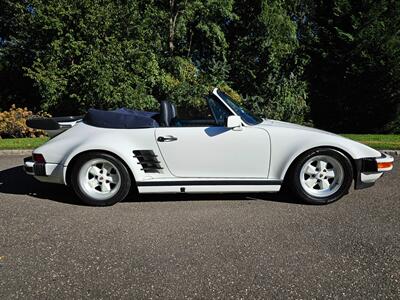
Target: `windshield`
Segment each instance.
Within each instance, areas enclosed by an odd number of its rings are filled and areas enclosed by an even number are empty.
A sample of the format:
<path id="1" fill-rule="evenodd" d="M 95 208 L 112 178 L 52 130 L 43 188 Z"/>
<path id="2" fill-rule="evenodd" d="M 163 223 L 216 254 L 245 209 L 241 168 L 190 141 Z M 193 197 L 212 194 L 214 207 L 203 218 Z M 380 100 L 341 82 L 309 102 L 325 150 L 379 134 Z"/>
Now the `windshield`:
<path id="1" fill-rule="evenodd" d="M 217 91 L 218 94 L 225 102 L 235 113 L 241 117 L 244 122 L 250 125 L 255 125 L 260 123 L 264 120 L 261 120 L 263 119 L 256 116 L 246 109 L 241 106 L 235 101 L 223 92 Z"/>

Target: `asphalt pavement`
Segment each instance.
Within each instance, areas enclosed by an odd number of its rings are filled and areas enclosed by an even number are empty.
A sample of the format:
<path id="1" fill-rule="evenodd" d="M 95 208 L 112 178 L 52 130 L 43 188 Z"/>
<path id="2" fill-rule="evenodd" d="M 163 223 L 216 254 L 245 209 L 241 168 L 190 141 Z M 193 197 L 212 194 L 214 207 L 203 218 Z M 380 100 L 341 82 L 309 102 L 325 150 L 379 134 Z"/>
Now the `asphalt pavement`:
<path id="1" fill-rule="evenodd" d="M 372 188 L 352 192 L 336 203 L 324 206 L 303 205 L 285 194 L 173 195 L 154 195 L 137 198 L 133 193 L 128 200 L 111 207 L 90 207 L 81 205 L 76 197 L 67 187 L 39 183 L 22 172 L 23 156 L 0 156 L 0 299 L 28 298 L 45 299 L 119 298 L 134 299 L 308 299 L 314 298 L 347 299 L 400 299 L 400 189 L 399 164 Z"/>

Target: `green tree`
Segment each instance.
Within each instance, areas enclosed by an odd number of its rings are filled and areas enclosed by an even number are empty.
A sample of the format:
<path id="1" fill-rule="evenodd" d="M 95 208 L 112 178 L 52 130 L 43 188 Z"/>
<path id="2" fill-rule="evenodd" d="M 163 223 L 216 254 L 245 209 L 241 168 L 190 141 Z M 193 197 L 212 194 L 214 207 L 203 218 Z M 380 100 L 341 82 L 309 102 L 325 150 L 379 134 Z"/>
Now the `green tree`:
<path id="1" fill-rule="evenodd" d="M 355 1 L 343 0 L 329 1 L 321 0 L 312 2 L 307 7 L 308 24 L 312 29 L 302 42 L 311 60 L 307 68 L 307 77 L 310 84 L 310 92 L 312 116 L 316 126 L 339 132 L 375 132 L 398 131 L 400 109 L 399 105 L 400 67 L 400 2 L 393 0 L 381 0 L 377 1 L 367 0 Z"/>
<path id="2" fill-rule="evenodd" d="M 213 85 L 223 82 L 227 74 L 226 53 L 228 46 L 224 36 L 224 24 L 231 18 L 232 0 L 210 1 L 118 1 L 64 0 L 58 1 L 36 0 L 19 2 L 4 0 L 2 20 L 7 20 L 7 29 L 0 33 L 7 41 L 0 51 L 4 61 L 12 61 L 14 56 L 18 55 L 16 67 L 25 77 L 31 79 L 39 91 L 41 108 L 57 113 L 69 113 L 84 112 L 88 107 L 109 108 L 120 106 L 127 106 L 142 109 L 154 109 L 157 105 L 157 101 L 167 97 L 180 103 L 196 103 L 199 98 L 211 89 Z"/>
<path id="3" fill-rule="evenodd" d="M 83 113 L 88 107 L 111 108 L 126 106 L 141 109 L 157 109 L 157 100 L 170 99 L 183 108 L 197 106 L 200 98 L 216 86 L 222 87 L 237 98 L 241 95 L 243 103 L 258 114 L 272 118 L 302 123 L 311 118 L 318 127 L 341 132 L 371 131 L 400 132 L 400 46 L 400 2 L 395 0 L 317 0 L 131 0 L 59 0 L 0 0 L 0 109 L 7 109 L 13 102 L 36 110 L 45 109 L 54 114 Z"/>
<path id="4" fill-rule="evenodd" d="M 120 106 L 128 106 L 143 109 L 153 109 L 158 102 L 151 95 L 151 91 L 155 84 L 160 71 L 155 54 L 145 46 L 151 42 L 144 39 L 145 33 L 139 22 L 140 16 L 135 2 L 105 1 L 101 3 L 92 1 L 32 1 L 32 10 L 25 13 L 41 42 L 37 48 L 33 48 L 34 60 L 31 66 L 25 67 L 26 73 L 36 83 L 43 98 L 42 108 L 47 110 L 64 113 L 83 112 L 89 107 L 108 108 Z"/>
<path id="5" fill-rule="evenodd" d="M 201 98 L 214 87 L 224 82 L 227 78 L 229 68 L 227 60 L 228 43 L 225 37 L 225 28 L 227 23 L 236 18 L 232 11 L 233 0 L 210 0 L 206 1 L 196 0 L 162 0 L 151 4 L 154 15 L 152 19 L 160 20 L 153 25 L 154 30 L 161 33 L 162 49 L 158 54 L 163 73 L 154 93 L 160 99 L 166 98 L 175 102 L 180 106 L 196 106 Z"/>
<path id="6" fill-rule="evenodd" d="M 0 94 L 0 110 L 8 110 L 14 102 L 21 106 L 28 106 L 37 110 L 39 109 L 39 102 L 40 96 L 37 90 L 33 85 L 33 81 L 25 76 L 25 71 L 21 68 L 32 64 L 33 59 L 33 55 L 30 50 L 31 46 L 35 44 L 34 36 L 29 31 L 24 30 L 29 27 L 28 20 L 24 17 L 27 9 L 27 5 L 20 5 L 12 1 L 2 0 L 0 2 Z"/>
<path id="7" fill-rule="evenodd" d="M 239 20 L 229 25 L 230 60 L 231 70 L 229 79 L 233 87 L 246 97 L 246 104 L 259 114 L 272 118 L 297 122 L 304 122 L 308 109 L 306 101 L 307 97 L 307 86 L 302 77 L 304 65 L 308 60 L 298 52 L 299 46 L 297 36 L 297 24 L 291 17 L 285 7 L 285 2 L 278 0 L 262 0 L 258 1 L 240 0 L 235 3 L 234 12 L 239 16 Z"/>

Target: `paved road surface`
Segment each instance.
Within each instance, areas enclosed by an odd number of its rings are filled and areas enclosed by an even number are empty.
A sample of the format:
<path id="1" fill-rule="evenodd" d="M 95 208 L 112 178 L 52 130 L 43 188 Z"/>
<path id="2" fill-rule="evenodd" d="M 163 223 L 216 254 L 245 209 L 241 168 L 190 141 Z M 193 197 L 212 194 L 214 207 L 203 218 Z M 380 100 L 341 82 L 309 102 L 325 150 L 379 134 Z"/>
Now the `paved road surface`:
<path id="1" fill-rule="evenodd" d="M 132 299 L 155 298 L 165 299 L 204 298 L 210 299 L 325 298 L 400 298 L 400 189 L 399 166 L 371 189 L 353 192 L 339 202 L 326 206 L 310 206 L 297 203 L 288 196 L 255 195 L 248 197 L 241 195 L 210 195 L 206 196 L 170 195 L 149 196 L 124 202 L 107 208 L 81 206 L 74 195 L 62 186 L 40 184 L 22 173 L 20 156 L 2 156 L 0 163 L 0 299 L 21 298 L 128 298 Z"/>

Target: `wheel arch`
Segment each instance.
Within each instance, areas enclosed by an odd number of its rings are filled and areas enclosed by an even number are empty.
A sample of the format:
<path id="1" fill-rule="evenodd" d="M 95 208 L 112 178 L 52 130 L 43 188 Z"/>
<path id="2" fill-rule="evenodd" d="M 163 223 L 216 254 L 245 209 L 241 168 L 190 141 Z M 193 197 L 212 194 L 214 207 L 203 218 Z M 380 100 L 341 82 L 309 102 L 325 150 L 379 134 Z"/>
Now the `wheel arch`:
<path id="1" fill-rule="evenodd" d="M 91 150 L 86 150 L 75 154 L 72 158 L 70 158 L 68 163 L 66 167 L 65 176 L 65 183 L 66 185 L 70 185 L 72 170 L 74 165 L 80 156 L 90 153 L 104 153 L 112 156 L 120 161 L 126 168 L 127 169 L 132 182 L 132 187 L 135 186 L 136 188 L 136 180 L 134 175 L 131 169 L 125 160 L 114 152 L 102 149 L 89 149 Z"/>
<path id="2" fill-rule="evenodd" d="M 350 162 L 352 167 L 353 179 L 356 179 L 357 174 L 356 173 L 356 167 L 354 158 L 345 150 L 341 148 L 334 146 L 318 146 L 305 150 L 298 154 L 288 163 L 284 172 L 283 181 L 283 185 L 286 181 L 287 183 L 287 177 L 301 156 L 310 151 L 323 149 L 328 150 L 326 149 L 334 150 L 340 153 L 349 159 Z"/>

